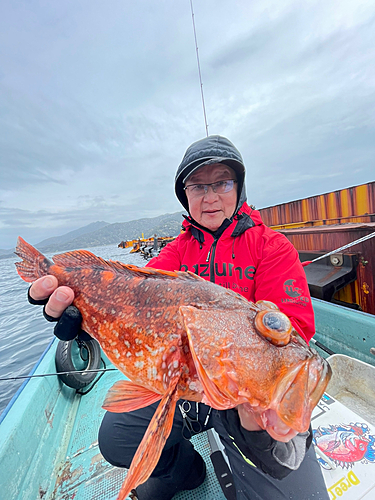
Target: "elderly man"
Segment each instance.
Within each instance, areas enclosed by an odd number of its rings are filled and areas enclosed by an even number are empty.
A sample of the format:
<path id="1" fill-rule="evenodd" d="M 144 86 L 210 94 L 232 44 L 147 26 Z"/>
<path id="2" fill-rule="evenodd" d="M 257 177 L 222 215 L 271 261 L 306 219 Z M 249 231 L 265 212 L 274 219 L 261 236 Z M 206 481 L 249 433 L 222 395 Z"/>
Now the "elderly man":
<path id="1" fill-rule="evenodd" d="M 188 148 L 178 169 L 175 180 L 176 195 L 189 214 L 183 224 L 185 231 L 149 262 L 148 266 L 165 270 L 189 270 L 221 286 L 234 290 L 253 302 L 263 299 L 276 303 L 289 317 L 295 329 L 309 342 L 314 332 L 314 318 L 306 279 L 296 251 L 284 236 L 271 230 L 264 225 L 258 212 L 246 205 L 245 168 L 240 153 L 228 139 L 220 136 L 210 136 L 193 144 Z M 326 500 L 328 497 L 323 478 L 311 444 L 311 431 L 299 435 L 273 415 L 274 423 L 268 432 L 262 430 L 244 406 L 224 411 L 213 410 L 202 403 L 189 405 L 188 417 L 197 423 L 197 431 L 214 427 L 220 435 L 230 462 L 238 500 L 267 499 Z M 194 489 L 204 481 L 206 473 L 205 463 L 182 433 L 184 420 L 182 412 L 176 411 L 173 428 L 159 461 L 151 477 L 136 492 L 139 500 L 169 500 L 179 491 Z M 99 446 L 104 457 L 114 465 L 128 468 L 156 408 L 156 404 L 128 413 L 105 413 L 99 433 Z M 33 304 L 49 297 L 45 310 L 46 319 L 60 318 L 54 332 L 60 338 L 73 339 L 79 331 L 79 315 L 73 310 L 64 311 L 74 298 L 73 291 L 66 287 L 57 287 L 56 278 L 49 276 L 37 280 L 30 289 L 29 296 Z"/>

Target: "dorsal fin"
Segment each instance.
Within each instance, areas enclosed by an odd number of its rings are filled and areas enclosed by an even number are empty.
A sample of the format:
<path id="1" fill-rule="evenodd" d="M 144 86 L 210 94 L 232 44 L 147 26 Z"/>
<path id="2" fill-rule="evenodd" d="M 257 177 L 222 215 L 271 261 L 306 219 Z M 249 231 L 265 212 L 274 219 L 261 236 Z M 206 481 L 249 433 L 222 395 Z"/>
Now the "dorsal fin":
<path id="1" fill-rule="evenodd" d="M 130 273 L 136 276 L 147 278 L 153 278 L 168 277 L 173 279 L 178 278 L 193 280 L 198 280 L 205 281 L 204 279 L 190 272 L 176 271 L 168 271 L 151 268 L 142 268 L 128 264 L 124 264 L 118 261 L 106 260 L 86 250 L 78 250 L 52 256 L 52 259 L 55 264 L 62 267 L 72 267 L 81 266 L 79 267 L 92 266 L 97 267 L 105 270 L 109 268 L 117 272 L 124 273 Z"/>
<path id="2" fill-rule="evenodd" d="M 57 265 L 63 267 L 71 267 L 93 265 L 91 266 L 106 268 L 108 267 L 108 262 L 101 258 L 86 250 L 78 250 L 74 251 L 58 254 L 52 257 L 53 262 Z"/>

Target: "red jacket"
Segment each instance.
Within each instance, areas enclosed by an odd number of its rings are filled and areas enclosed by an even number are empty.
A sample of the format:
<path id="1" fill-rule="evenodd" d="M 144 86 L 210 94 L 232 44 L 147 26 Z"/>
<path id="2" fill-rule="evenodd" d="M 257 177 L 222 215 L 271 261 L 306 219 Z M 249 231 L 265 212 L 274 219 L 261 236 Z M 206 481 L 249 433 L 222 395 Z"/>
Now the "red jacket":
<path id="1" fill-rule="evenodd" d="M 245 202 L 232 222 L 221 227 L 221 234 L 214 234 L 187 220 L 183 223 L 186 230 L 164 248 L 157 257 L 153 258 L 147 265 L 158 269 L 191 271 L 219 285 L 234 290 L 253 302 L 263 299 L 274 302 L 290 319 L 296 330 L 309 342 L 314 333 L 314 315 L 306 277 L 297 252 L 293 246 L 285 236 L 270 229 L 262 222 L 259 212 L 251 209 Z"/>

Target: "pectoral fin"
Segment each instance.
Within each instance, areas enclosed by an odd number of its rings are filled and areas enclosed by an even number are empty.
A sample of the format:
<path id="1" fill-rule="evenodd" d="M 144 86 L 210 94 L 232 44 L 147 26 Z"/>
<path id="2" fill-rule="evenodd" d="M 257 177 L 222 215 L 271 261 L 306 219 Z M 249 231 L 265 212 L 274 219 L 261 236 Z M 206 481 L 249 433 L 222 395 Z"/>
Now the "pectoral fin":
<path id="1" fill-rule="evenodd" d="M 166 393 L 162 398 L 158 407 L 134 456 L 129 470 L 121 489 L 117 500 L 125 500 L 130 491 L 147 480 L 158 462 L 166 441 L 171 431 L 174 415 L 176 403 L 178 399 L 177 385 L 181 375 L 179 372 L 171 379 L 169 387 Z"/>
<path id="2" fill-rule="evenodd" d="M 126 380 L 122 380 L 115 383 L 109 390 L 106 396 L 106 398 L 102 407 L 106 410 L 116 413 L 128 412 L 143 408 L 161 399 L 161 395 L 153 392 L 146 388 L 138 384 Z"/>

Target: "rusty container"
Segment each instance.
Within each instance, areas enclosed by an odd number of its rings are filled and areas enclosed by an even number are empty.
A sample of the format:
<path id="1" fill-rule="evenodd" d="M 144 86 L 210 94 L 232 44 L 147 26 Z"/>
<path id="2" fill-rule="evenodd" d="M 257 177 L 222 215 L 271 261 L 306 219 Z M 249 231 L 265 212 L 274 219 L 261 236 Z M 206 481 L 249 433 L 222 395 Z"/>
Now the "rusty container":
<path id="1" fill-rule="evenodd" d="M 375 232 L 375 181 L 366 184 L 262 209 L 260 213 L 265 224 L 282 233 L 288 238 L 299 252 L 301 260 L 312 260 L 316 257 L 334 250 Z M 374 280 L 375 266 L 375 237 L 351 247 L 339 254 L 326 258 L 305 268 L 312 296 L 360 309 L 371 314 L 375 314 Z M 321 265 L 326 267 L 323 274 Z"/>

